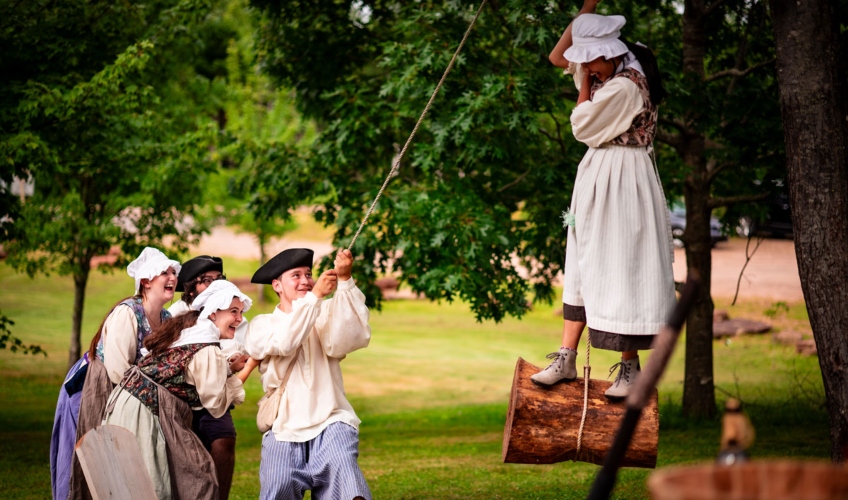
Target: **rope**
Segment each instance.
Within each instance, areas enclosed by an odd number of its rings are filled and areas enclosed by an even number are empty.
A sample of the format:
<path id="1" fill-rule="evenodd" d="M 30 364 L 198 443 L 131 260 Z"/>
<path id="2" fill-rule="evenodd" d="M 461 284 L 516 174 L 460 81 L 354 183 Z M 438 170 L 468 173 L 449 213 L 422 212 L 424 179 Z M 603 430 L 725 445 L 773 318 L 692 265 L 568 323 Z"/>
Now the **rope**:
<path id="1" fill-rule="evenodd" d="M 365 215 L 348 248 L 350 250 L 358 237 L 390 180 L 398 170 L 402 159 L 425 116 L 429 110 L 444 82 L 455 62 L 469 35 L 487 0 L 483 0 L 467 29 L 462 39 L 453 56 L 413 129 L 402 149 L 394 161 L 391 169 L 380 189 Z"/>
<path id="2" fill-rule="evenodd" d="M 577 445 L 575 455 L 575 460 L 578 457 L 582 446 L 582 439 L 585 422 L 587 414 L 588 402 L 589 383 L 591 370 L 590 361 L 590 353 L 591 341 L 587 334 L 586 359 L 586 363 L 584 366 L 584 398 L 582 415 L 577 440 Z"/>

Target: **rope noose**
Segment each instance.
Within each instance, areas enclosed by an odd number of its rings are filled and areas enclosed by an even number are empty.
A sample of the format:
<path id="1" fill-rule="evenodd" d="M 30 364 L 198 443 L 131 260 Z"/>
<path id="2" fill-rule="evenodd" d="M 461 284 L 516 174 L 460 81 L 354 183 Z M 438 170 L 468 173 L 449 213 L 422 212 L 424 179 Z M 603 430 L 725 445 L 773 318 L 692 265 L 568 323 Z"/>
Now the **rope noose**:
<path id="1" fill-rule="evenodd" d="M 390 180 L 394 175 L 398 169 L 401 161 L 418 129 L 454 64 L 487 0 L 483 0 L 467 29 L 461 41 L 441 78 L 402 149 L 394 161 L 391 169 L 379 191 L 362 220 L 360 225 L 356 232 L 347 249 L 351 249 L 375 207 L 377 202 L 387 186 Z"/>

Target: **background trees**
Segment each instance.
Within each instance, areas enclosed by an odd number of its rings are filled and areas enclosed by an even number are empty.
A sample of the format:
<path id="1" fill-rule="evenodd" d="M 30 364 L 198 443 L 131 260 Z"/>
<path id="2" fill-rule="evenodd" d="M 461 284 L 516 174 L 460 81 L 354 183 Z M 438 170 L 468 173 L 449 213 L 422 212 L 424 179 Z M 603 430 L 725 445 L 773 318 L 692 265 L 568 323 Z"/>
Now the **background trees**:
<path id="1" fill-rule="evenodd" d="M 4 54 L 0 63 L 3 79 L 0 88 L 0 147 L 3 159 L 0 176 L 7 183 L 13 175 L 34 180 L 35 194 L 24 203 L 4 197 L 14 228 L 8 246 L 10 263 L 29 273 L 50 272 L 73 275 L 76 289 L 69 356 L 69 364 L 79 358 L 83 301 L 93 256 L 106 254 L 112 245 L 119 245 L 126 255 L 133 255 L 144 245 L 161 245 L 165 236 L 173 236 L 176 248 L 184 247 L 201 228 L 190 220 L 196 204 L 200 202 L 209 144 L 215 139 L 204 119 L 196 122 L 194 114 L 199 108 L 190 97 L 196 82 L 194 68 L 180 64 L 179 57 L 191 51 L 181 35 L 201 20 L 210 7 L 202 2 L 130 4 L 60 1 L 45 5 L 29 2 L 4 3 L 2 13 Z"/>
<path id="2" fill-rule="evenodd" d="M 508 314 L 519 316 L 528 308 L 525 298 L 552 300 L 551 280 L 561 269 L 564 247 L 561 213 L 568 205 L 576 166 L 586 148 L 572 139 L 568 119 L 576 97 L 571 79 L 550 66 L 546 56 L 578 7 L 541 1 L 490 2 L 398 173 L 355 247 L 371 280 L 377 272 L 396 271 L 414 290 L 434 299 L 459 297 L 470 303 L 478 318 L 499 319 Z M 655 48 L 671 95 L 663 109 L 657 145 L 661 174 L 669 197 L 685 196 L 688 213 L 686 240 L 689 271 L 700 275 L 706 286 L 688 322 L 684 411 L 691 416 L 712 416 L 716 410 L 713 383 L 709 216 L 714 209 L 764 197 L 783 171 L 778 112 L 775 95 L 769 25 L 764 3 L 739 1 L 686 1 L 682 14 L 675 2 L 604 2 L 600 12 L 626 15 L 625 36 Z M 252 1 L 270 20 L 260 33 L 269 73 L 297 90 L 299 108 L 321 125 L 321 136 L 305 159 L 315 177 L 326 182 L 329 197 L 318 216 L 337 227 L 336 244 L 346 245 L 449 60 L 478 2 L 292 2 Z M 728 209 L 725 220 L 732 220 L 736 213 Z"/>

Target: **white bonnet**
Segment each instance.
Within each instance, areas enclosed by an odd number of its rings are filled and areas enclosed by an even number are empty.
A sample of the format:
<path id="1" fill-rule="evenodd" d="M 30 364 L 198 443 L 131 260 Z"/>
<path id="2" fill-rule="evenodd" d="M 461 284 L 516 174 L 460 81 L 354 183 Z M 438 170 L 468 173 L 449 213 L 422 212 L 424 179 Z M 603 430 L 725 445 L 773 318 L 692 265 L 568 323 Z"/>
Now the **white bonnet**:
<path id="1" fill-rule="evenodd" d="M 217 280 L 212 282 L 209 286 L 194 299 L 191 305 L 192 310 L 204 310 L 201 314 L 201 318 L 206 318 L 210 315 L 218 310 L 228 309 L 234 297 L 239 299 L 244 303 L 244 308 L 243 312 L 247 312 L 252 305 L 252 301 L 248 296 L 241 292 L 237 286 L 226 280 Z"/>
<path id="2" fill-rule="evenodd" d="M 152 247 L 146 247 L 138 257 L 127 266 L 127 274 L 135 280 L 135 286 L 134 293 L 138 292 L 142 280 L 145 279 L 151 280 L 166 271 L 169 267 L 173 267 L 178 276 L 181 269 L 181 265 L 178 261 L 170 259 L 161 251 Z"/>
<path id="3" fill-rule="evenodd" d="M 621 29 L 626 23 L 624 16 L 618 15 L 606 16 L 595 14 L 582 14 L 573 21 L 572 28 L 573 45 L 564 52 L 565 59 L 578 64 L 587 63 L 601 57 L 608 59 L 624 55 L 628 52 L 627 46 L 619 38 Z"/>

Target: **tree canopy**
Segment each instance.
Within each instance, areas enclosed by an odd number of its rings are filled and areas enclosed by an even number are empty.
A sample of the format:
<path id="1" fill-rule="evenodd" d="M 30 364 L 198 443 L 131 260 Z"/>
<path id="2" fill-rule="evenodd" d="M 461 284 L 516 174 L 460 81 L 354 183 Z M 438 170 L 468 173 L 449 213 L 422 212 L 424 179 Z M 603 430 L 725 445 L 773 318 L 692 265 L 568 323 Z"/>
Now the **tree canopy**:
<path id="1" fill-rule="evenodd" d="M 27 1 L 3 6 L 3 47 L 9 47 L 0 61 L 0 151 L 3 159 L 0 178 L 8 184 L 14 176 L 34 181 L 34 195 L 22 203 L 5 193 L 4 204 L 14 228 L 7 243 L 10 264 L 29 273 L 54 272 L 73 275 L 76 291 L 69 363 L 78 359 L 82 307 L 92 256 L 106 254 L 114 244 L 120 246 L 124 257 L 136 255 L 143 245 L 162 246 L 165 236 L 175 236 L 174 247 L 184 249 L 203 228 L 191 220 L 196 206 L 202 202 L 202 180 L 210 168 L 208 149 L 215 139 L 214 128 L 203 114 L 202 77 L 185 60 L 203 60 L 185 34 L 206 18 L 211 6 L 203 1 L 133 3 L 53 1 L 48 7 Z"/>

